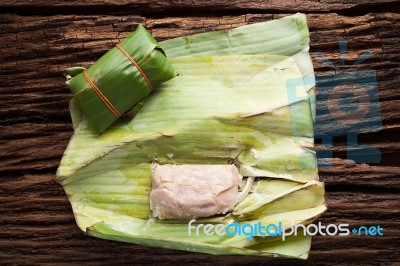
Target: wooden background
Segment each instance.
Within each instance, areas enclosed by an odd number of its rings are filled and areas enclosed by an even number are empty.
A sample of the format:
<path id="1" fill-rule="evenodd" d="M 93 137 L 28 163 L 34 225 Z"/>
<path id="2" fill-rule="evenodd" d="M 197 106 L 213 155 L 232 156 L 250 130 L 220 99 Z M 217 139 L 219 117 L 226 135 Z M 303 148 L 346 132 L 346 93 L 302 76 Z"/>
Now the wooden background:
<path id="1" fill-rule="evenodd" d="M 248 1 L 240 0 L 220 1 L 216 0 L 134 1 L 100 0 L 82 1 L 52 0 L 11 1 L 1 0 L 0 5 L 0 198 L 0 264 L 69 264 L 73 263 L 96 264 L 189 264 L 229 264 L 260 263 L 336 265 L 354 263 L 365 265 L 399 263 L 399 184 L 400 166 L 397 152 L 400 146 L 400 87 L 400 28 L 399 1 L 315 1 Z M 359 134 L 360 143 L 378 147 L 382 154 L 382 163 L 373 165 L 352 163 L 346 160 L 346 137 L 334 138 L 334 167 L 321 169 L 319 178 L 326 183 L 328 212 L 319 220 L 323 223 L 347 223 L 354 227 L 362 225 L 381 225 L 384 229 L 384 236 L 376 237 L 349 236 L 343 237 L 314 237 L 311 254 L 307 262 L 284 259 L 273 259 L 258 257 L 214 256 L 112 242 L 85 236 L 77 227 L 67 198 L 61 186 L 54 181 L 55 173 L 64 150 L 73 132 L 68 111 L 68 101 L 72 96 L 64 84 L 63 68 L 76 65 L 88 66 L 141 23 L 145 24 L 158 40 L 217 29 L 226 29 L 244 24 L 274 19 L 300 11 L 306 13 L 311 34 L 311 52 L 317 76 L 336 72 L 315 59 L 318 50 L 338 66 L 340 65 L 338 43 L 341 36 L 349 40 L 347 65 L 351 65 L 365 49 L 371 49 L 374 57 L 359 65 L 357 69 L 375 69 L 377 74 L 383 129 L 378 132 Z"/>

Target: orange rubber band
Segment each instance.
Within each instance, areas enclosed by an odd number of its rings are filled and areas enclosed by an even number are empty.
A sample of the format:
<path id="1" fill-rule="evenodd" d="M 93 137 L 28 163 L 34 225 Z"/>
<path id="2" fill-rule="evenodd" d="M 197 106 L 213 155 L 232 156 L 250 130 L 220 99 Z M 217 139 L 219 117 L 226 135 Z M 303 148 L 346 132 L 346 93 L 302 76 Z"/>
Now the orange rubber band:
<path id="1" fill-rule="evenodd" d="M 83 75 L 92 88 L 101 99 L 104 103 L 109 109 L 116 117 L 120 117 L 121 115 L 119 112 L 106 97 L 96 85 L 90 78 L 86 72 L 85 70 L 83 73 Z"/>
<path id="2" fill-rule="evenodd" d="M 150 81 L 147 77 L 143 70 L 140 67 L 132 57 L 126 51 L 123 47 L 118 44 L 116 44 L 116 46 L 131 62 L 137 69 L 141 74 L 147 83 L 151 91 L 153 90 L 153 87 Z"/>

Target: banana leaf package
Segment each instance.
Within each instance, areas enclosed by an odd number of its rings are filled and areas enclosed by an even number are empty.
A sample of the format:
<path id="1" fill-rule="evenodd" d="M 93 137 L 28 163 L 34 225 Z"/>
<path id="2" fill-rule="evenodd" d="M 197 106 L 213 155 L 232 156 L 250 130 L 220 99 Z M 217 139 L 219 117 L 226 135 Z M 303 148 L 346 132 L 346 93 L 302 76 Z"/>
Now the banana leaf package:
<path id="1" fill-rule="evenodd" d="M 318 179 L 317 158 L 314 150 L 313 127 L 315 108 L 313 93 L 314 89 L 314 76 L 312 63 L 309 54 L 309 35 L 305 16 L 301 13 L 272 21 L 248 25 L 230 30 L 205 33 L 168 40 L 160 43 L 173 66 L 180 75 L 164 83 L 150 95 L 134 117 L 119 120 L 100 136 L 91 130 L 87 118 L 83 116 L 74 100 L 70 106 L 75 132 L 65 152 L 57 173 L 57 181 L 62 184 L 70 200 L 78 226 L 86 233 L 100 238 L 161 247 L 215 254 L 229 254 L 281 256 L 305 259 L 309 253 L 312 237 L 301 232 L 283 239 L 276 236 L 255 235 L 250 238 L 246 235 L 208 234 L 201 230 L 190 232 L 189 219 L 158 219 L 167 217 L 172 212 L 153 214 L 151 208 L 162 208 L 164 204 L 174 207 L 165 197 L 159 200 L 158 190 L 165 189 L 173 178 L 166 179 L 157 173 L 152 176 L 153 165 L 236 165 L 239 179 L 232 178 L 226 189 L 229 199 L 237 198 L 238 192 L 245 196 L 236 203 L 219 209 L 216 215 L 196 219 L 191 226 L 202 224 L 229 225 L 293 223 L 310 224 L 326 210 L 324 198 L 324 186 Z M 289 95 L 287 84 L 293 80 L 297 81 L 295 98 Z M 190 202 L 189 195 L 184 195 L 185 202 Z M 186 208 L 180 217 L 187 217 Z M 232 188 L 240 184 L 239 192 Z M 150 193 L 154 202 L 151 207 Z"/>
<path id="2" fill-rule="evenodd" d="M 127 111 L 143 99 L 160 84 L 172 78 L 176 75 L 175 71 L 162 50 L 156 41 L 144 27 L 140 25 L 135 32 L 118 44 L 103 56 L 88 69 L 83 71 L 78 75 L 67 81 L 67 85 L 73 93 L 75 100 L 90 123 L 97 132 L 101 133 Z"/>

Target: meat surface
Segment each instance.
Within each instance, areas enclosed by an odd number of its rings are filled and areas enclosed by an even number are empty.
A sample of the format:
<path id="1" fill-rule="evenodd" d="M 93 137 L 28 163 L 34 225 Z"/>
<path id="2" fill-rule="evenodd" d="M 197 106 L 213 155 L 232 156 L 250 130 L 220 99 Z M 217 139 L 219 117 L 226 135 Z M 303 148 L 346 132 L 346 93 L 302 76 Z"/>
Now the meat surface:
<path id="1" fill-rule="evenodd" d="M 218 214 L 223 214 L 232 210 L 236 202 L 238 195 L 238 186 L 242 180 L 242 176 L 238 172 L 237 168 L 233 165 L 157 165 L 152 170 L 152 190 L 150 194 L 150 207 L 153 212 L 153 216 L 162 219 L 188 219 L 200 217 L 206 217 Z"/>

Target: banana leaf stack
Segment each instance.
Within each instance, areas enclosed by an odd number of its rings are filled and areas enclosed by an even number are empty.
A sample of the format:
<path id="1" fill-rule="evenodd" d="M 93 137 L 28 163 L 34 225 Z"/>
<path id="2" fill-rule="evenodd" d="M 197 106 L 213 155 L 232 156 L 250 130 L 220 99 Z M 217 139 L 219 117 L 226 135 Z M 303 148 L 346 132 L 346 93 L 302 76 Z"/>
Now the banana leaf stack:
<path id="1" fill-rule="evenodd" d="M 161 83 L 170 79 L 176 75 L 175 71 L 170 63 L 167 59 L 164 52 L 151 35 L 141 24 L 131 35 L 118 44 L 101 58 L 87 70 L 81 69 L 82 72 L 67 81 L 67 85 L 73 93 L 75 100 L 86 117 L 97 133 L 101 133 L 126 112 L 143 99 Z M 74 75 L 77 68 L 73 68 L 70 74 Z"/>
<path id="2" fill-rule="evenodd" d="M 283 242 L 280 237 L 257 236 L 248 241 L 245 236 L 193 235 L 188 235 L 188 220 L 160 220 L 152 218 L 149 206 L 149 194 L 151 190 L 151 164 L 218 164 L 235 163 L 243 176 L 255 176 L 256 180 L 248 196 L 234 208 L 233 212 L 196 220 L 200 223 L 287 223 L 299 222 L 305 224 L 311 223 L 325 211 L 323 183 L 318 182 L 317 158 L 314 151 L 313 130 L 315 107 L 313 94 L 314 88 L 314 76 L 312 63 L 308 52 L 309 37 L 306 19 L 302 13 L 268 22 L 248 25 L 228 31 L 219 31 L 172 39 L 160 43 L 179 76 L 164 83 L 148 97 L 133 119 L 127 118 L 117 121 L 101 137 L 91 130 L 88 121 L 81 113 L 74 100 L 70 106 L 75 132 L 66 150 L 57 173 L 57 181 L 62 184 L 69 198 L 79 227 L 88 234 L 101 238 L 146 245 L 216 254 L 232 254 L 294 257 L 304 259 L 308 257 L 312 237 L 301 234 L 289 237 Z M 289 95 L 287 83 L 294 80 L 298 81 L 295 98 Z"/>

